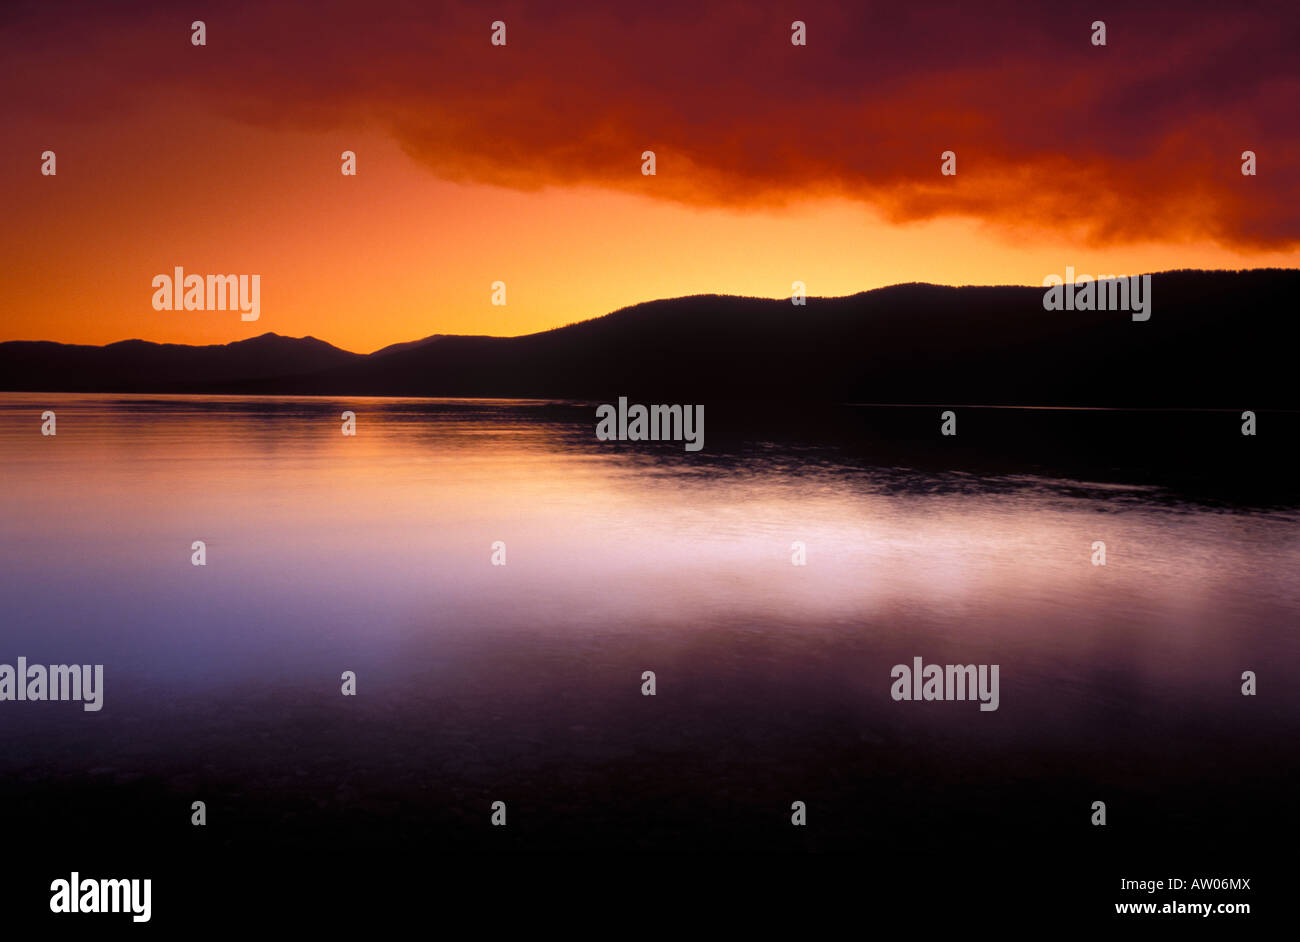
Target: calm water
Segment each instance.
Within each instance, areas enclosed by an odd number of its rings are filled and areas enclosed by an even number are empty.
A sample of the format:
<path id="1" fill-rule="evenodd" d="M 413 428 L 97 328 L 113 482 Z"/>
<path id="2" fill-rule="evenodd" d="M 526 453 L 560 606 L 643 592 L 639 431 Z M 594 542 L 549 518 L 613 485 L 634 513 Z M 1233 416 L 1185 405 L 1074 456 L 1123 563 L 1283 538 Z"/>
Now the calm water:
<path id="1" fill-rule="evenodd" d="M 257 839 L 292 847 L 349 827 L 357 840 L 394 843 L 432 832 L 474 846 L 490 798 L 510 798 L 518 845 L 853 848 L 879 830 L 881 811 L 911 826 L 972 828 L 1017 806 L 1027 833 L 1073 820 L 1099 792 L 1142 809 L 1147 828 L 1174 830 L 1245 777 L 1266 797 L 1293 772 L 1297 711 L 1300 538 L 1293 506 L 1249 510 L 1191 504 L 1153 484 L 874 465 L 858 444 L 739 442 L 688 455 L 679 446 L 599 444 L 590 406 L 536 402 L 56 396 L 0 396 L 3 662 L 105 664 L 105 709 L 96 715 L 71 704 L 0 704 L 0 768 L 10 801 L 37 811 L 52 792 L 109 810 L 159 795 L 206 796 Z M 916 655 L 931 663 L 999 663 L 1001 709 L 982 714 L 974 703 L 894 703 L 888 669 Z M 791 839 L 786 819 L 791 799 L 808 800 L 820 826 Z M 1240 671 L 1259 672 L 1261 697 L 1240 696 Z M 40 436 L 40 412 L 57 409 L 58 436 Z M 358 697 L 339 696 L 342 671 L 357 672 Z M 657 672 L 658 696 L 640 696 L 641 671 Z M 207 541 L 207 567 L 190 565 L 192 541 Z M 345 408 L 358 414 L 357 436 L 339 434 Z M 807 566 L 791 566 L 791 542 L 807 544 Z M 1106 541 L 1107 566 L 1091 565 L 1092 541 Z M 489 564 L 496 540 L 506 543 L 507 566 Z M 1170 798 L 1191 779 L 1196 801 Z"/>

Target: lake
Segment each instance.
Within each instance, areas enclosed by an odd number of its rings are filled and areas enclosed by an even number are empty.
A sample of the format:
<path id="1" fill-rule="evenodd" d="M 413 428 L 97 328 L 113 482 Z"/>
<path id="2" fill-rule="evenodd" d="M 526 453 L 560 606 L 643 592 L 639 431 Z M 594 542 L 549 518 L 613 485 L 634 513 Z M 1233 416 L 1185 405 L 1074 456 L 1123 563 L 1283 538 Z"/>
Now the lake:
<path id="1" fill-rule="evenodd" d="M 673 444 L 597 442 L 593 403 L 513 401 L 8 394 L 0 396 L 3 663 L 104 664 L 104 709 L 94 714 L 73 703 L 0 703 L 0 794 L 16 822 L 149 852 L 186 854 L 190 801 L 208 803 L 207 851 L 313 853 L 324 847 L 408 848 L 429 840 L 458 850 L 859 851 L 890 841 L 939 860 L 955 842 L 1024 866 L 1048 851 L 1084 860 L 1107 882 L 1145 853 L 1201 854 L 1222 871 L 1245 831 L 1270 841 L 1298 768 L 1297 495 L 1241 491 L 1235 500 L 1161 483 L 1160 473 L 1075 461 L 1024 463 L 991 446 L 967 445 L 986 460 L 945 459 L 937 438 L 875 434 L 916 418 L 904 409 L 851 411 L 834 425 L 768 441 L 710 416 L 703 452 Z M 925 663 L 1000 665 L 1000 706 L 892 699 L 891 667 Z M 1089 806 L 1108 802 L 1110 843 L 1098 846 Z M 489 827 L 489 804 L 506 802 L 509 828 Z M 57 411 L 57 435 L 40 435 L 43 410 Z M 790 826 L 793 801 L 806 803 L 808 826 Z M 1258 673 L 1259 695 L 1241 695 L 1245 670 Z M 356 412 L 356 436 L 341 435 L 343 411 Z M 342 672 L 355 672 L 356 696 L 341 695 Z M 195 540 L 206 543 L 206 566 L 191 565 Z M 643 672 L 655 672 L 655 696 L 642 695 Z M 1106 543 L 1106 565 L 1093 565 L 1095 541 Z"/>

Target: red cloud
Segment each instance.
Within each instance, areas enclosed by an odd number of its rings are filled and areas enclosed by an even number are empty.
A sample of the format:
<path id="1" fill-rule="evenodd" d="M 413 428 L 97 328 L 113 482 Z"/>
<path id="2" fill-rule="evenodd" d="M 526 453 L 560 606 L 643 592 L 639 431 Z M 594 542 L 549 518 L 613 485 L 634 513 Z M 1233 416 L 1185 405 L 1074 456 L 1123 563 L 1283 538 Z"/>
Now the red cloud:
<path id="1" fill-rule="evenodd" d="M 4 25 L 5 95 L 11 109 L 67 116 L 107 110 L 124 114 L 124 146 L 147 147 L 155 129 L 131 128 L 129 108 L 155 94 L 184 95 L 200 106 L 256 124 L 316 128 L 380 122 L 420 162 L 441 177 L 522 188 L 587 184 L 702 205 L 761 205 L 831 192 L 873 205 L 900 222 L 956 213 L 1010 226 L 1062 229 L 1090 242 L 1208 238 L 1237 247 L 1284 248 L 1300 243 L 1298 128 L 1291 116 L 1300 91 L 1300 64 L 1293 51 L 1300 11 L 1294 4 L 1260 9 L 1158 4 L 926 3 L 872 7 L 802 0 L 790 3 L 520 4 L 326 3 L 292 9 L 254 2 L 182 14 L 148 5 L 14 11 Z M 209 45 L 195 50 L 188 39 L 191 16 L 206 18 Z M 940 176 L 940 153 L 957 152 L 958 176 Z M 641 151 L 657 152 L 658 176 L 641 176 Z M 791 20 L 807 23 L 808 46 L 791 46 Z M 508 24 L 505 48 L 488 42 L 494 18 Z M 1259 176 L 1241 175 L 1241 152 L 1257 153 Z M 1107 46 L 1091 44 L 1093 20 L 1106 21 Z"/>

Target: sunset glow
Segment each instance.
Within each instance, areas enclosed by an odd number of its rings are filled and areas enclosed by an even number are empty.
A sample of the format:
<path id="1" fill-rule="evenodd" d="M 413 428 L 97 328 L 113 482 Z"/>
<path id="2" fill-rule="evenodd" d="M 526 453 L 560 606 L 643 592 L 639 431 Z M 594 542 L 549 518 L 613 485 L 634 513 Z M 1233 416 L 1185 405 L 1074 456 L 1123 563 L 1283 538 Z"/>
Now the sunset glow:
<path id="1" fill-rule="evenodd" d="M 1126 16 L 1102 50 L 1074 40 L 1098 12 L 1063 9 L 1005 18 L 953 6 L 949 17 L 808 5 L 809 46 L 791 47 L 787 13 L 770 5 L 656 8 L 653 17 L 595 9 L 552 17 L 527 5 L 505 4 L 511 43 L 492 48 L 485 14 L 415 3 L 366 12 L 326 3 L 310 15 L 236 3 L 209 14 L 209 45 L 191 47 L 185 24 L 140 5 L 70 14 L 18 9 L 0 76 L 8 113 L 0 188 L 8 220 L 0 244 L 10 276 L 0 338 L 100 344 L 127 339 L 220 344 L 269 331 L 315 336 L 359 353 L 436 333 L 515 335 L 540 331 L 650 299 L 702 293 L 786 297 L 797 280 L 814 296 L 843 295 L 899 282 L 1038 285 L 1052 271 L 1127 273 L 1183 268 L 1293 267 L 1299 262 L 1294 122 L 1281 120 L 1300 92 L 1294 60 L 1278 32 L 1190 17 L 1181 30 L 1149 11 Z M 190 271 L 260 273 L 263 315 L 254 323 L 211 312 L 153 311 L 149 279 L 180 264 Z M 58 176 L 41 177 L 38 156 L 48 148 L 58 154 Z M 1259 176 L 1242 176 L 1240 153 L 1258 152 Z M 956 152 L 958 175 L 939 175 L 940 153 Z M 357 153 L 357 176 L 340 175 L 340 153 Z M 656 150 L 657 175 L 640 174 L 642 150 Z M 507 283 L 508 304 L 491 305 L 492 282 Z"/>

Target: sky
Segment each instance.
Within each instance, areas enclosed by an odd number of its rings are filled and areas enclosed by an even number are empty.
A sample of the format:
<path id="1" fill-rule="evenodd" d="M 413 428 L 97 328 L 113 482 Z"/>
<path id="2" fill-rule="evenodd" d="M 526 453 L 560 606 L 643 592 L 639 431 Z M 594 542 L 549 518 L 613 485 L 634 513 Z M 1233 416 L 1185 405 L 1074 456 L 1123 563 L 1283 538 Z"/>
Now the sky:
<path id="1" fill-rule="evenodd" d="M 0 341 L 227 343 L 266 332 L 314 336 L 359 353 L 437 333 L 516 335 L 552 328 L 650 299 L 704 293 L 788 297 L 796 280 L 813 296 L 838 296 L 900 282 L 1040 285 L 1049 273 L 1129 274 L 1177 268 L 1300 267 L 1300 56 L 1300 8 L 1293 4 L 1047 3 L 604 2 L 500 3 L 367 2 L 11 3 L 0 8 L 0 93 L 6 130 L 0 145 L 0 252 L 6 279 Z M 261 275 L 261 317 L 246 323 L 233 311 L 154 311 L 152 278 L 179 265 L 188 273 Z M 791 44 L 793 20 L 806 23 L 807 46 Z M 340 173 L 342 151 L 356 153 L 356 176 Z M 191 44 L 193 20 L 205 21 L 207 45 Z M 56 152 L 57 175 L 41 175 L 44 151 Z M 1241 174 L 1244 150 L 1256 153 L 1257 175 Z M 506 23 L 506 45 L 492 45 L 493 20 Z M 956 153 L 956 176 L 940 174 L 946 150 Z M 656 175 L 642 174 L 644 150 L 655 151 Z M 1095 20 L 1106 22 L 1106 46 L 1093 45 Z M 506 305 L 492 305 L 495 281 L 506 283 Z"/>

